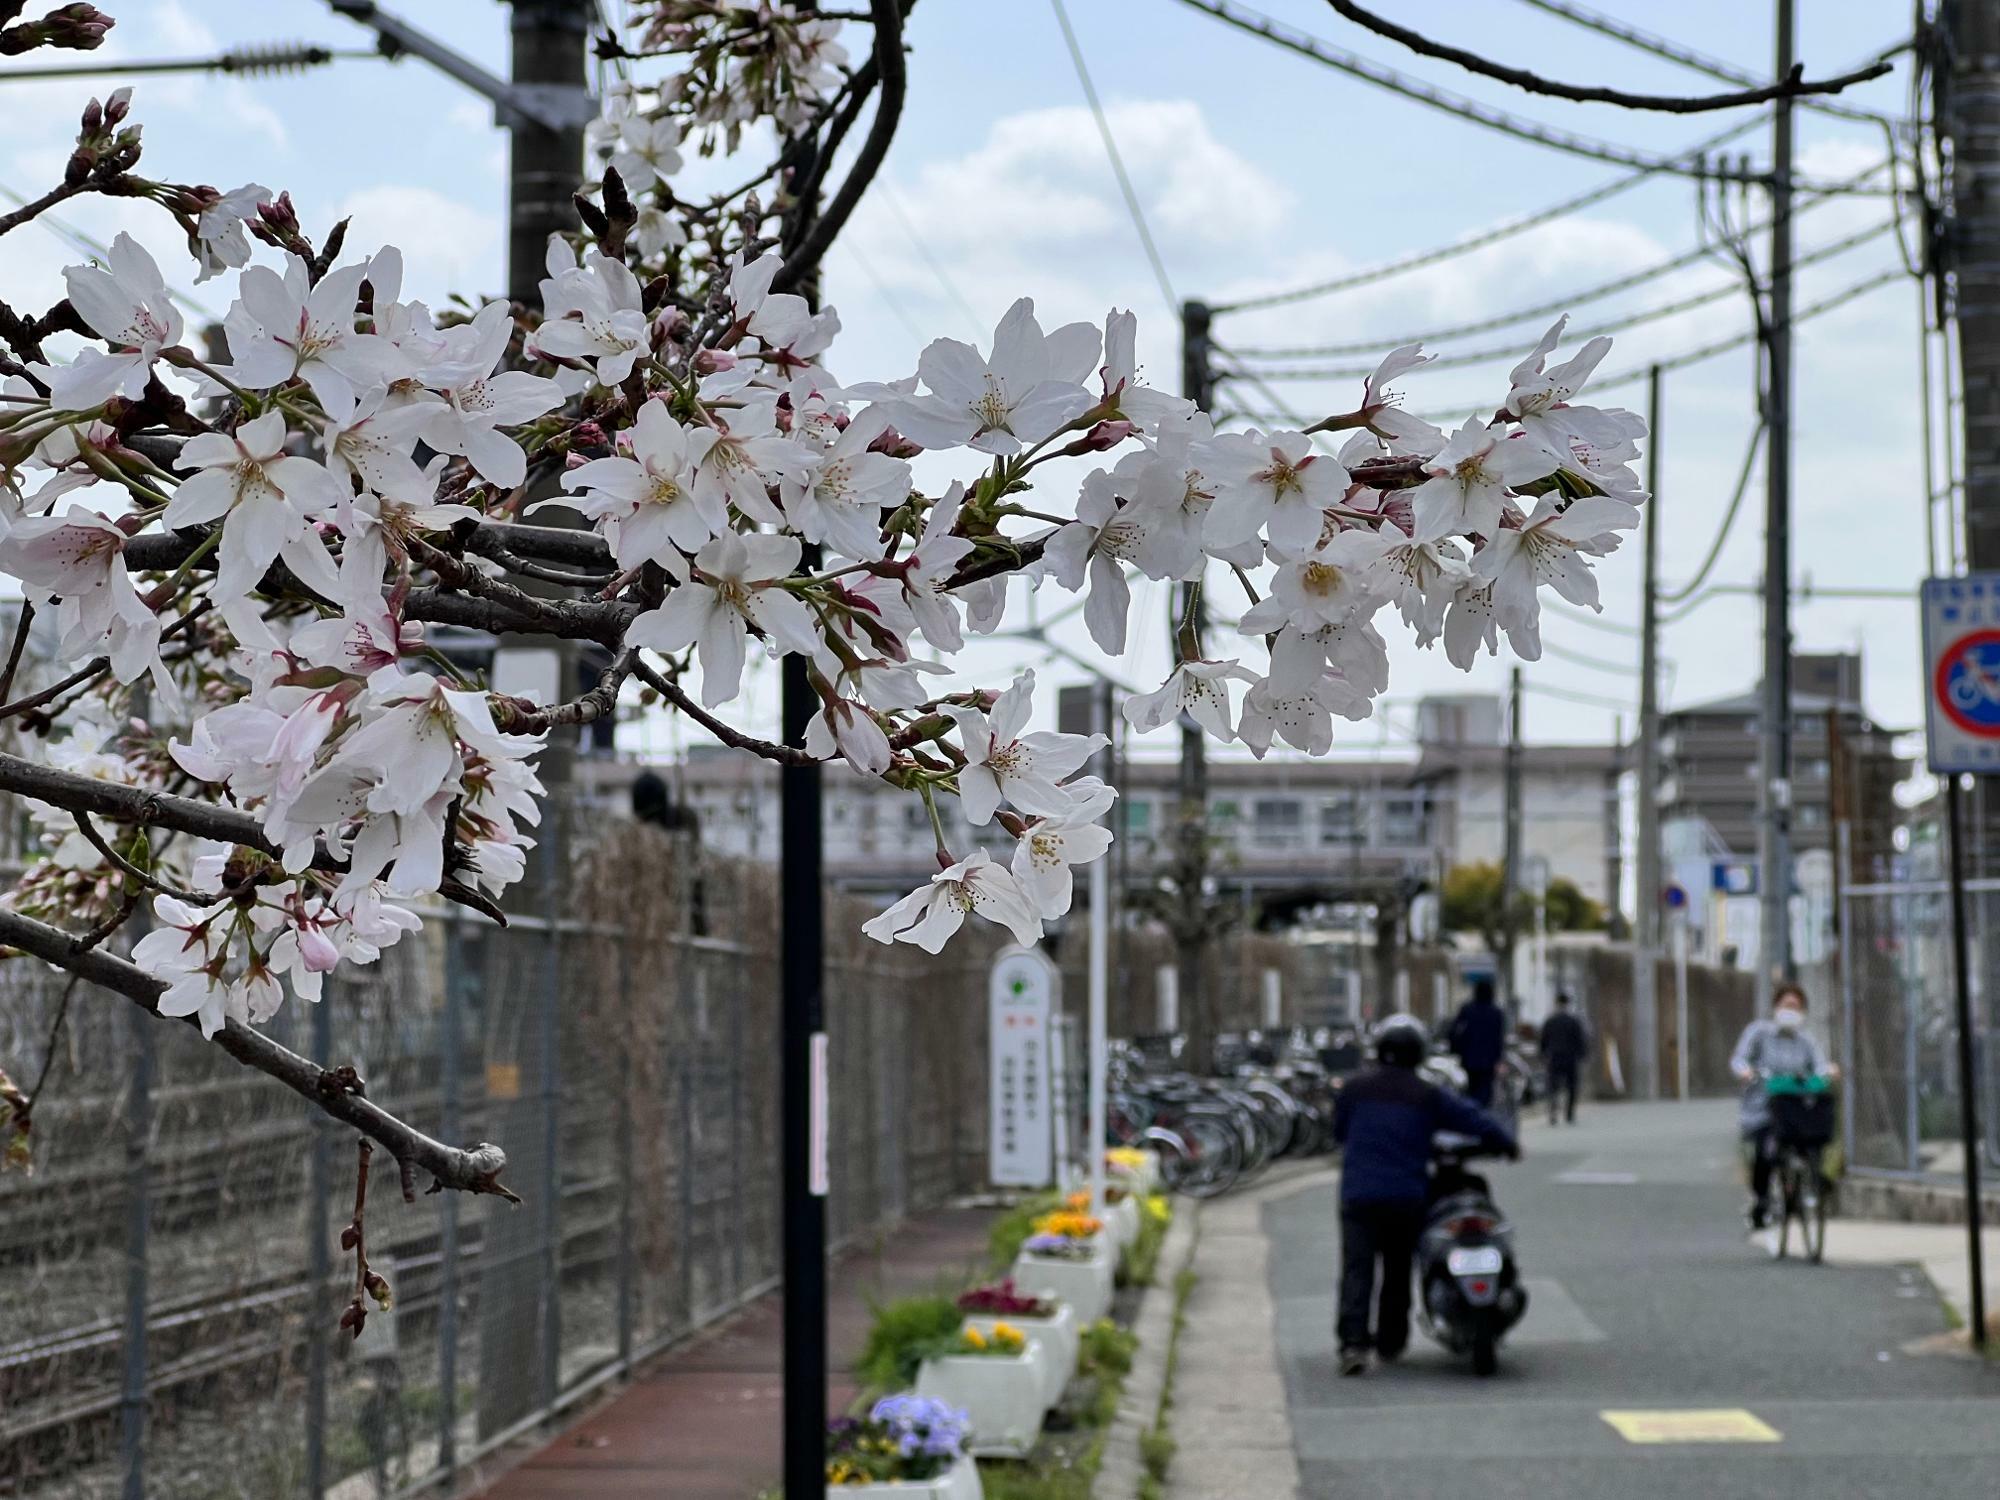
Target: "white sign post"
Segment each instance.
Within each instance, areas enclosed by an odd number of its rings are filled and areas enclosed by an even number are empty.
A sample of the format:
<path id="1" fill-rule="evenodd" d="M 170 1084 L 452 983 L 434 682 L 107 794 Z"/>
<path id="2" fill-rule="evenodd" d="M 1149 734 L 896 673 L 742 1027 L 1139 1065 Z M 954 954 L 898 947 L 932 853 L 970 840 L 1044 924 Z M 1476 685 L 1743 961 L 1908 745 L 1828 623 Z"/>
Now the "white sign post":
<path id="1" fill-rule="evenodd" d="M 1053 963 L 1038 951 L 1009 947 L 996 958 L 989 980 L 989 1177 L 995 1185 L 1045 1187 L 1052 1182 L 1053 1127 L 1049 1033 L 1059 990 L 1059 975 Z"/>

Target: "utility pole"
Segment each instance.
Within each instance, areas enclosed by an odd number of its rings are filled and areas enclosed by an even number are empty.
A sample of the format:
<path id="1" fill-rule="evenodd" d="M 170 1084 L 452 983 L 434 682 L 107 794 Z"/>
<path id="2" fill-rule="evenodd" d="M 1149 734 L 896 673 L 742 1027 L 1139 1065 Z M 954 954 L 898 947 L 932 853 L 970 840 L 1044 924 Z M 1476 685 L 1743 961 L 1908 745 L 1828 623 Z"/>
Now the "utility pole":
<path id="1" fill-rule="evenodd" d="M 1990 4 L 1946 0 L 1938 21 L 1948 34 L 1949 73 L 1940 67 L 1938 127 L 1952 144 L 1949 213 L 1942 235 L 1943 267 L 1953 278 L 1963 398 L 1964 482 L 1963 517 L 1968 567 L 1975 572 L 2000 568 L 2000 11 Z"/>
<path id="2" fill-rule="evenodd" d="M 1522 829 L 1521 780 L 1522 732 L 1522 670 L 1518 665 L 1511 670 L 1507 738 L 1504 756 L 1504 835 L 1500 927 L 1503 951 L 1499 956 L 1498 998 L 1503 1007 L 1513 1008 L 1516 1000 L 1514 977 L 1517 905 L 1521 883 Z"/>
<path id="3" fill-rule="evenodd" d="M 1761 918 L 1757 1000 L 1760 1013 L 1767 1008 L 1774 981 L 1791 975 L 1789 900 L 1791 885 L 1791 638 L 1789 613 L 1792 363 L 1792 166 L 1794 135 L 1793 105 L 1790 96 L 1780 96 L 1774 110 L 1768 342 L 1768 418 L 1766 540 L 1764 575 L 1764 656 L 1760 779 L 1761 827 Z M 1794 64 L 1796 0 L 1776 0 L 1776 75 L 1788 77 Z"/>
<path id="4" fill-rule="evenodd" d="M 1213 1043 L 1213 1020 L 1201 973 L 1210 921 L 1204 888 L 1208 868 L 1207 783 L 1204 730 L 1188 715 L 1182 715 L 1177 795 L 1179 811 L 1177 828 L 1176 965 L 1181 1027 L 1187 1038 L 1187 1067 L 1202 1073 L 1210 1067 Z M 1214 381 L 1211 336 L 1211 309 L 1201 301 L 1183 303 L 1183 394 L 1205 412 L 1212 407 Z M 1183 583 L 1170 606 L 1170 660 L 1198 659 L 1202 653 L 1201 578 Z"/>
<path id="5" fill-rule="evenodd" d="M 518 122 L 510 131 L 507 291 L 511 301 L 533 307 L 538 301 L 538 283 L 544 274 L 548 236 L 577 226 L 572 197 L 581 188 L 584 174 L 584 120 L 555 127 L 535 121 Z M 511 79 L 516 88 L 536 96 L 546 90 L 565 97 L 588 96 L 588 40 L 595 7 L 590 0 L 512 0 L 511 37 Z"/>
<path id="6" fill-rule="evenodd" d="M 1656 364 L 1648 372 L 1648 424 L 1647 483 L 1649 494 L 1644 521 L 1644 565 L 1637 772 L 1637 868 L 1635 872 L 1635 916 L 1633 1033 L 1634 1093 L 1641 1099 L 1660 1098 L 1660 1064 L 1658 1046 L 1658 969 L 1661 913 L 1658 760 L 1657 634 L 1661 392 L 1661 370 Z M 1685 1053 L 1686 1038 L 1681 1036 L 1678 1044 Z"/>

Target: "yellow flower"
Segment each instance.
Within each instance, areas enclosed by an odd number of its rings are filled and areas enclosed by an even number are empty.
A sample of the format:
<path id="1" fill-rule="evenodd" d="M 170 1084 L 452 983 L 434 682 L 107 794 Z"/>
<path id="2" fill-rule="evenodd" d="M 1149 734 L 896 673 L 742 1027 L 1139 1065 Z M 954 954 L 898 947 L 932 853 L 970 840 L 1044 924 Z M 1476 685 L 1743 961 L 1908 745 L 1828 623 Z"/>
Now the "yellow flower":
<path id="1" fill-rule="evenodd" d="M 1137 1148 L 1121 1147 L 1108 1149 L 1106 1153 L 1107 1165 L 1122 1168 L 1128 1171 L 1138 1171 L 1144 1167 L 1147 1153 Z"/>
<path id="2" fill-rule="evenodd" d="M 1056 1235 L 1072 1239 L 1085 1239 L 1099 1233 L 1103 1227 L 1101 1220 L 1086 1213 L 1065 1210 L 1048 1213 L 1035 1220 L 1032 1227 L 1036 1233 Z"/>
<path id="3" fill-rule="evenodd" d="M 991 1332 L 991 1341 L 994 1346 L 1010 1353 L 1019 1353 L 1024 1349 L 1026 1340 L 1024 1334 L 1013 1326 L 1004 1322 L 996 1322 Z"/>
<path id="4" fill-rule="evenodd" d="M 1154 1194 L 1147 1196 L 1144 1202 L 1145 1212 L 1158 1222 L 1165 1223 L 1171 1219 L 1172 1214 L 1171 1205 L 1163 1195 Z"/>
<path id="5" fill-rule="evenodd" d="M 1090 1194 L 1086 1191 L 1079 1191 L 1069 1195 L 1066 1201 L 1069 1209 L 1080 1213 L 1087 1212 L 1091 1205 Z"/>
<path id="6" fill-rule="evenodd" d="M 974 1351 L 984 1351 L 988 1345 L 988 1338 L 976 1327 L 967 1326 L 963 1331 L 963 1342 L 970 1349 Z"/>

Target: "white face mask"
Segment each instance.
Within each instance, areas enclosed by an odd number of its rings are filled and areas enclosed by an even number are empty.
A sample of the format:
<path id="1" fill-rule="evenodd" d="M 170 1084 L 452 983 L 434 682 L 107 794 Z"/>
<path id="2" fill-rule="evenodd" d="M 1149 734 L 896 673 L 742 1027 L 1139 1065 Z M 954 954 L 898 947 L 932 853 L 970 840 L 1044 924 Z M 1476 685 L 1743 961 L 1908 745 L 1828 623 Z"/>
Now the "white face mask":
<path id="1" fill-rule="evenodd" d="M 1804 1017 L 1803 1012 L 1795 1007 L 1785 1006 L 1776 1010 L 1774 1014 L 1774 1022 L 1779 1029 L 1786 1032 L 1795 1032 L 1803 1025 Z"/>

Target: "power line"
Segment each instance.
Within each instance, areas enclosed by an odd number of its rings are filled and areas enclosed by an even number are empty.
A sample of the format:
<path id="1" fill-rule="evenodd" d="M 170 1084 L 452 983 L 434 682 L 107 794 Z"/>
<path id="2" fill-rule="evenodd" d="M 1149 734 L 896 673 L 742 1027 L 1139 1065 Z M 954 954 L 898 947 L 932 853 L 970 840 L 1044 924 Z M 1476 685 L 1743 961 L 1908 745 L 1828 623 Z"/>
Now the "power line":
<path id="1" fill-rule="evenodd" d="M 908 237 L 947 295 L 968 319 L 975 338 L 981 336 L 985 330 L 982 321 L 931 249 L 902 205 L 900 195 L 889 180 L 884 178 L 880 180 L 883 200 L 897 218 Z"/>
<path id="2" fill-rule="evenodd" d="M 921 347 L 929 341 L 929 336 L 914 320 L 903 307 L 900 301 L 875 268 L 850 242 L 842 240 L 836 243 L 865 275 L 891 312 Z"/>
<path id="3" fill-rule="evenodd" d="M 1633 706 L 1631 701 L 1540 683 L 1532 678 L 1524 677 L 1522 683 L 1523 690 L 1542 696 L 1585 705 L 1606 708 L 1623 713 L 1631 711 Z"/>
<path id="4" fill-rule="evenodd" d="M 1661 603 L 1674 604 L 1688 598 L 1702 586 L 1719 558 L 1747 492 L 1757 453 L 1766 429 L 1766 422 L 1760 417 L 1754 427 L 1745 452 L 1734 491 L 1705 557 L 1693 577 L 1678 589 L 1660 591 L 1657 596 Z"/>
<path id="5" fill-rule="evenodd" d="M 1544 602 L 1543 609 L 1575 622 L 1608 633 L 1637 639 L 1642 633 L 1640 629 L 1551 600 Z"/>
<path id="6" fill-rule="evenodd" d="M 1640 28 L 1566 0 L 1524 0 L 1520 2 L 1716 79 L 1747 88 L 1768 84 L 1768 79 Z M 1825 114 L 1867 123 L 1882 123 L 1888 119 L 1882 114 L 1842 104 L 1822 96 L 1801 96 L 1794 101 L 1801 107 L 1815 109 Z"/>
<path id="7" fill-rule="evenodd" d="M 1536 319 L 1550 317 L 1586 303 L 1643 285 L 1657 278 L 1710 258 L 1713 247 L 1702 245 L 1580 291 L 1507 313 L 1391 339 L 1373 339 L 1344 344 L 1285 347 L 1239 347 L 1235 352 L 1247 358 L 1331 357 L 1367 354 L 1411 343 L 1439 343 Z M 1857 186 L 1893 163 L 1887 157 L 1836 186 L 1843 188 Z M 1811 209 L 1835 200 L 1835 193 L 1809 195 L 1795 212 L 1795 219 Z M 1747 226 L 1745 234 L 1756 233 L 1769 227 L 1767 222 Z"/>
<path id="8" fill-rule="evenodd" d="M 1552 128 L 1438 88 L 1287 27 L 1268 17 L 1227 0 L 1178 0 L 1182 4 L 1349 75 L 1492 130 L 1552 149 L 1643 171 L 1732 180 L 1762 180 L 1760 175 L 1687 162 L 1688 153 L 1665 156 Z M 1759 117 L 1741 128 L 1747 129 L 1768 117 Z"/>
<path id="9" fill-rule="evenodd" d="M 124 61 L 112 60 L 0 71 L 0 84 L 83 77 L 203 72 L 248 76 L 298 72 L 338 60 L 381 58 L 390 54 L 370 49 L 336 49 L 318 44 L 296 43 L 271 43 L 239 46 L 214 57 Z"/>
<path id="10" fill-rule="evenodd" d="M 1734 278 L 1717 286 L 1672 302 L 1633 312 L 1589 328 L 1571 333 L 1578 340 L 1616 332 L 1687 312 L 1738 294 L 1742 289 L 1740 280 Z M 1827 260 L 1887 233 L 1895 226 L 1887 220 L 1793 258 L 1795 268 Z M 1374 368 L 1373 364 L 1350 367 L 1297 367 L 1262 372 L 1274 380 L 1341 380 L 1366 378 Z M 1463 368 L 1519 355 L 1517 343 L 1450 355 L 1426 362 L 1425 370 Z M 1385 341 L 1383 347 L 1399 347 L 1409 340 Z"/>
<path id="11" fill-rule="evenodd" d="M 1541 644 L 1544 655 L 1553 657 L 1597 671 L 1628 678 L 1635 674 L 1634 664 L 1628 661 L 1618 662 L 1594 656 L 1545 640 Z"/>
<path id="12" fill-rule="evenodd" d="M 58 216 L 45 212 L 37 216 L 31 221 L 83 253 L 101 260 L 108 258 L 110 251 L 108 246 Z M 212 322 L 220 322 L 222 317 L 191 294 L 169 284 L 165 287 L 169 296 L 188 310 Z M 20 207 L 31 201 L 10 187 L 0 183 L 0 196 Z"/>
<path id="13" fill-rule="evenodd" d="M 1083 52 L 1071 24 L 1063 0 L 1051 0 L 1070 55 L 1127 208 L 1169 312 L 1178 317 L 1181 306 L 1148 225 L 1090 75 Z"/>

